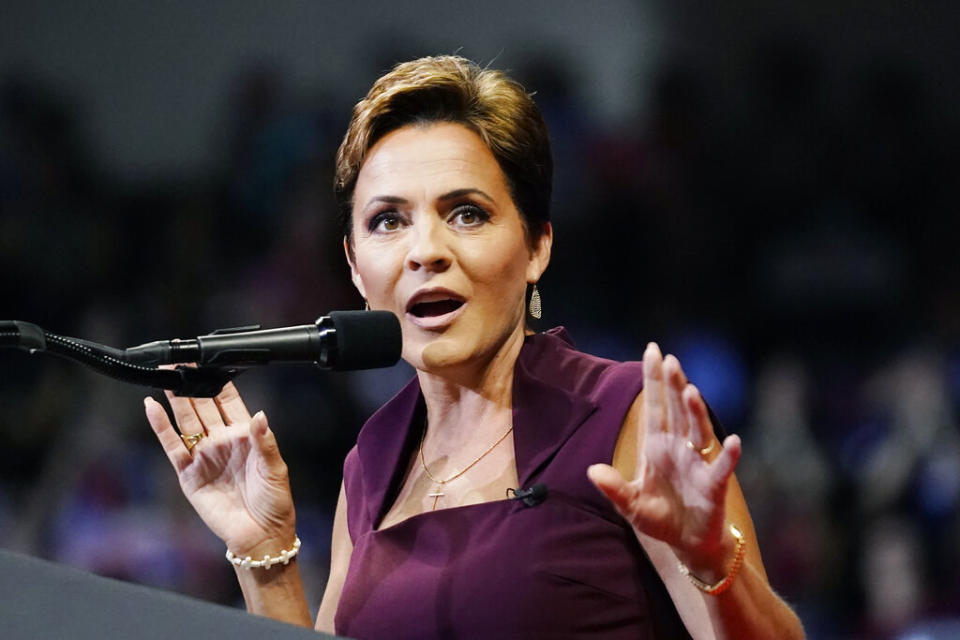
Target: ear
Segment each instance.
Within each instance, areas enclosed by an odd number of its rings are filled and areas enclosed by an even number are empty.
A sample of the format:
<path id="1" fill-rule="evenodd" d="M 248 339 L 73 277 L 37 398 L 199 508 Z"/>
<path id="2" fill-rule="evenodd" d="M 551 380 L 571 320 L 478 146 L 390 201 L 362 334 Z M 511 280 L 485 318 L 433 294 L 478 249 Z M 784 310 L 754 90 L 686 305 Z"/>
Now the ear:
<path id="1" fill-rule="evenodd" d="M 343 245 L 346 259 L 350 268 L 351 274 L 351 279 L 354 285 L 365 301 L 367 298 L 364 285 L 356 267 L 355 260 L 352 249 L 346 236 L 343 237 Z"/>
<path id="2" fill-rule="evenodd" d="M 531 284 L 538 282 L 546 269 L 550 261 L 553 237 L 552 228 L 551 223 L 547 222 L 542 226 L 542 232 L 535 245 L 532 247 L 526 275 L 527 282 Z"/>

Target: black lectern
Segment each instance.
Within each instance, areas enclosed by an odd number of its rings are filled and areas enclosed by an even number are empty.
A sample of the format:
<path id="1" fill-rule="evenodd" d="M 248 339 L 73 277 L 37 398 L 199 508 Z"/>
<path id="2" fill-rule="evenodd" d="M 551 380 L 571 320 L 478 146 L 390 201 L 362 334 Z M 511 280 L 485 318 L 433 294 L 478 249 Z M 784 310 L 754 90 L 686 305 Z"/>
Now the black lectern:
<path id="1" fill-rule="evenodd" d="M 270 638 L 280 640 L 332 638 L 328 635 L 266 619 L 224 606 L 207 603 L 180 595 L 102 577 L 39 559 L 0 550 L 0 636 L 7 640 L 33 640 L 43 638 L 69 638 L 78 640 L 109 638 L 127 638 L 149 640 L 170 640 L 174 638 L 192 638 L 241 640 Z"/>

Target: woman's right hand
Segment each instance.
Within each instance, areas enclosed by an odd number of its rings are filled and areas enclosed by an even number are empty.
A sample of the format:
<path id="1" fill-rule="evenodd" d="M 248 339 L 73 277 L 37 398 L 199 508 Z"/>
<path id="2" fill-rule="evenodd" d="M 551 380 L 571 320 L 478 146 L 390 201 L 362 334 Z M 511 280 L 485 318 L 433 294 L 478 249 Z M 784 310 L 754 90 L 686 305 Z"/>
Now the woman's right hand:
<path id="1" fill-rule="evenodd" d="M 208 527 L 226 543 L 228 549 L 238 556 L 257 558 L 291 548 L 295 538 L 295 514 L 289 483 L 287 466 L 280 455 L 275 438 L 262 411 L 251 417 L 234 385 L 229 382 L 216 398 L 183 398 L 166 391 L 179 432 L 172 425 L 164 408 L 152 398 L 144 398 L 146 416 L 177 474 L 183 493 Z M 189 451 L 179 435 L 205 434 Z"/>

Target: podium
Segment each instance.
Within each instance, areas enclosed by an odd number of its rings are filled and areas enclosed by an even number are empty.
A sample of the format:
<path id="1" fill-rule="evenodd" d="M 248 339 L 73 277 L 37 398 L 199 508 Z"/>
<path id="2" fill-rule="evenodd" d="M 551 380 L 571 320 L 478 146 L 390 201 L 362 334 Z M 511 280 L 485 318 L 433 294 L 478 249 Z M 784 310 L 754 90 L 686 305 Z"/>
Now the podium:
<path id="1" fill-rule="evenodd" d="M 62 565 L 0 549 L 0 635 L 6 640 L 34 640 L 40 638 L 69 638 L 77 640 L 111 638 L 133 638 L 145 640 L 169 640 L 173 638 L 192 638 L 238 640 L 270 638 L 280 640 L 316 640 L 332 636 L 253 615 L 233 608 L 212 604 L 177 594 L 98 576 Z"/>

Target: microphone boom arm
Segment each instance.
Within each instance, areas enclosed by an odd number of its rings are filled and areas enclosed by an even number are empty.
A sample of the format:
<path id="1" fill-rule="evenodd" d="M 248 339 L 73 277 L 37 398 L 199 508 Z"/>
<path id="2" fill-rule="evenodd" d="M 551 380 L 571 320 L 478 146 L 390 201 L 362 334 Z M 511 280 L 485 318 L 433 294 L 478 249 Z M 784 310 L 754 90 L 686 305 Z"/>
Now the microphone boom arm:
<path id="1" fill-rule="evenodd" d="M 333 311 L 311 324 L 268 329 L 252 326 L 221 330 L 192 339 L 160 340 L 121 350 L 85 340 L 52 334 L 29 322 L 0 320 L 0 347 L 16 347 L 31 353 L 47 352 L 84 364 L 106 375 L 125 382 L 170 390 L 179 396 L 212 397 L 218 394 L 226 383 L 250 367 L 278 362 L 312 362 L 320 368 L 341 371 L 375 368 L 395 365 L 402 353 L 402 333 L 398 319 L 390 311 Z M 160 365 L 177 365 L 171 370 Z"/>
<path id="2" fill-rule="evenodd" d="M 179 365 L 172 369 L 164 369 L 132 363 L 125 358 L 124 351 L 89 341 L 51 333 L 34 324 L 21 321 L 0 321 L 0 348 L 18 348 L 30 353 L 45 352 L 86 365 L 109 377 L 128 383 L 173 391 L 176 396 L 215 397 L 225 384 L 247 369 L 243 367 L 228 367 L 210 366 L 192 367 Z"/>

